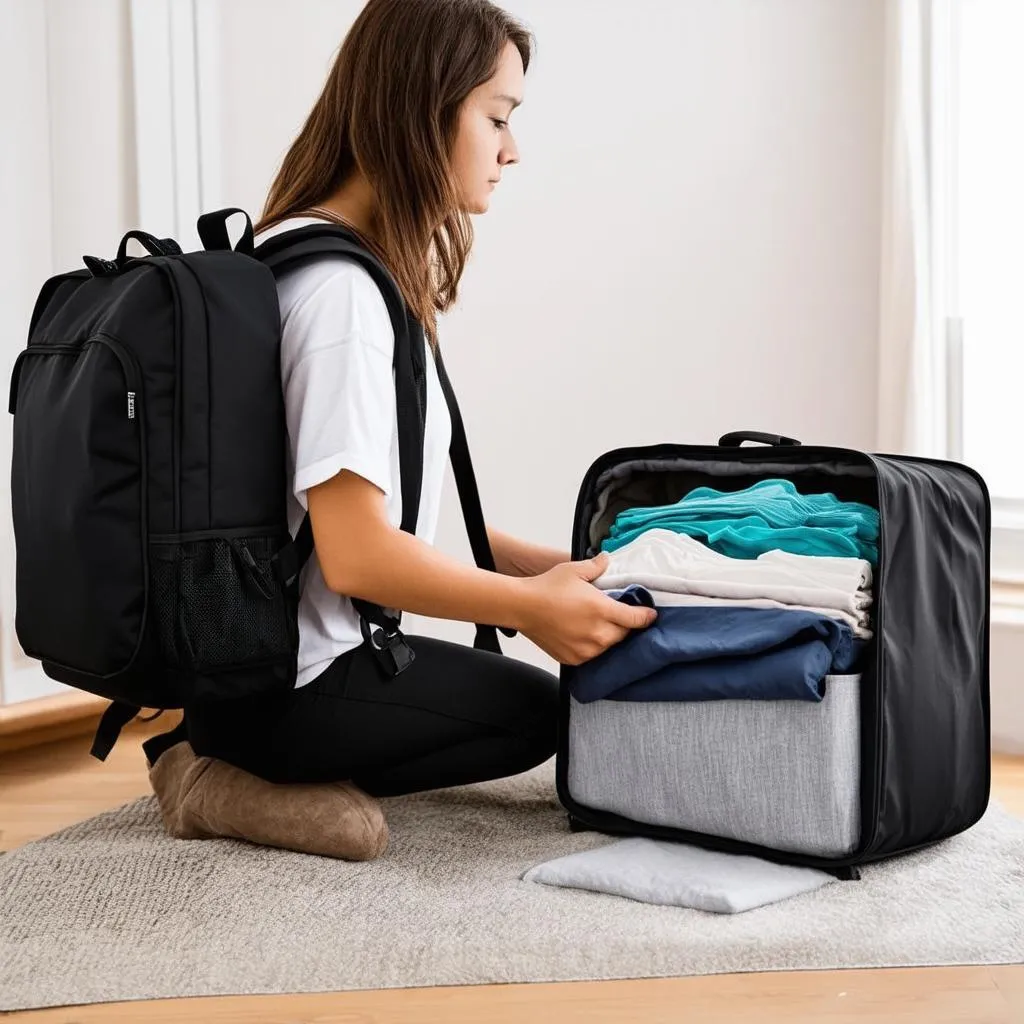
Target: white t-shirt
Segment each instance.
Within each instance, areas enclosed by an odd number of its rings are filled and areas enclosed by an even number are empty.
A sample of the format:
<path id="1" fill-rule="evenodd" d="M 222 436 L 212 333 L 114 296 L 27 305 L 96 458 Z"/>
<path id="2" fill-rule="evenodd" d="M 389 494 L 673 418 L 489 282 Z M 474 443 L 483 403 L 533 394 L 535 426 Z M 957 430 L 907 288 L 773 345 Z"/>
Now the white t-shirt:
<path id="1" fill-rule="evenodd" d="M 281 369 L 288 438 L 288 526 L 294 538 L 307 511 L 306 491 L 347 469 L 370 481 L 385 494 L 389 522 L 398 528 L 402 515 L 397 418 L 393 368 L 394 334 L 386 303 L 368 271 L 351 260 L 327 255 L 284 274 L 277 280 L 282 328 Z M 315 549 L 300 577 L 299 638 L 297 688 L 313 681 L 336 657 L 364 642 L 352 600 L 327 589 Z M 427 543 L 434 543 L 451 434 L 451 421 L 432 356 L 427 352 L 427 405 L 422 488 L 416 535 Z M 282 231 L 322 222 L 320 218 L 304 217 L 285 220 L 258 234 L 256 244 Z"/>

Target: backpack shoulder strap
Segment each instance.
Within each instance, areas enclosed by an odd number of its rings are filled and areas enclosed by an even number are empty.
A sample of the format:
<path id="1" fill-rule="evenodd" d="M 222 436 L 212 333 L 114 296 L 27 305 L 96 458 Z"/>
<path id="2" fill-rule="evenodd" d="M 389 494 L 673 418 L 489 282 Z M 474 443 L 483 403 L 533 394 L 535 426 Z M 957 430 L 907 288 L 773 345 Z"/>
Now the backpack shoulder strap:
<path id="1" fill-rule="evenodd" d="M 486 529 L 479 493 L 468 445 L 468 441 L 457 400 L 439 348 L 434 354 L 437 372 L 450 414 L 452 428 L 451 435 L 450 456 L 467 532 L 474 558 L 478 567 L 494 572 L 496 568 Z M 478 624 L 474 647 L 501 653 L 500 645 L 493 625 Z M 516 630 L 500 625 L 501 630 L 507 637 L 515 637 Z"/>
<path id="2" fill-rule="evenodd" d="M 288 271 L 326 255 L 337 255 L 358 263 L 369 272 L 384 298 L 391 320 L 395 339 L 393 365 L 395 381 L 399 450 L 399 471 L 402 499 L 401 530 L 415 534 L 422 487 L 426 397 L 424 341 L 422 334 L 412 329 L 400 292 L 387 269 L 343 227 L 325 223 L 283 232 L 269 239 L 254 249 L 253 256 L 269 268 L 276 278 Z M 354 598 L 352 603 L 364 621 L 384 627 L 388 633 L 397 631 L 401 618 L 400 612 Z M 297 575 L 313 551 L 313 537 L 310 517 L 307 513 L 295 538 L 293 558 L 287 568 Z"/>

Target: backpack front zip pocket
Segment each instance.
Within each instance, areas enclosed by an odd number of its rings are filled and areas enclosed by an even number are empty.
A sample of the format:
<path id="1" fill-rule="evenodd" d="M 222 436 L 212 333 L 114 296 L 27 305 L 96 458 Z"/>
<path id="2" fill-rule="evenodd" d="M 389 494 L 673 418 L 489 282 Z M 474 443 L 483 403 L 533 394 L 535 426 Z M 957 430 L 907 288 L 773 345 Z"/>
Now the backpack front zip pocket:
<path id="1" fill-rule="evenodd" d="M 146 441 L 141 371 L 134 354 L 114 337 L 98 332 L 80 344 L 31 345 L 20 354 L 12 372 L 10 408 L 14 414 L 12 511 L 16 542 L 16 634 L 27 655 L 48 662 L 48 670 L 67 671 L 102 681 L 132 669 L 144 642 L 148 603 L 148 540 Z"/>

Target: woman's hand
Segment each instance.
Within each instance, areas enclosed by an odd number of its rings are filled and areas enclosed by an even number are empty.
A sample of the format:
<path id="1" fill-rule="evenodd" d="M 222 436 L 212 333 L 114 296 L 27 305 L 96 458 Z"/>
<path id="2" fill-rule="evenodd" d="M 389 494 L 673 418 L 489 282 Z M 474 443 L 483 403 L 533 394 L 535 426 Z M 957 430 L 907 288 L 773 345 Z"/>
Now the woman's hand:
<path id="1" fill-rule="evenodd" d="M 609 556 L 603 552 L 589 560 L 562 563 L 537 576 L 522 580 L 525 597 L 517 629 L 558 662 L 568 665 L 576 665 L 595 657 L 627 636 L 631 630 L 646 628 L 658 617 L 654 609 L 625 605 L 606 595 L 590 582 L 605 572 Z"/>

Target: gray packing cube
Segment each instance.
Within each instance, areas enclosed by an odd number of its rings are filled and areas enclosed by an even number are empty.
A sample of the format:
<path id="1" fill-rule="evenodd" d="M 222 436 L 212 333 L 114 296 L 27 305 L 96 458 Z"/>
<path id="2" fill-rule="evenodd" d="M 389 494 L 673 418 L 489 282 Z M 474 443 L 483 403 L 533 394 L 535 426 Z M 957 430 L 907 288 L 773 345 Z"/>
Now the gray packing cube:
<path id="1" fill-rule="evenodd" d="M 581 703 L 571 697 L 568 788 L 575 801 L 592 808 L 627 816 L 644 823 L 679 828 L 822 857 L 843 857 L 854 851 L 860 834 L 860 676 L 827 676 L 823 702 L 788 700 L 627 701 L 603 700 Z"/>

